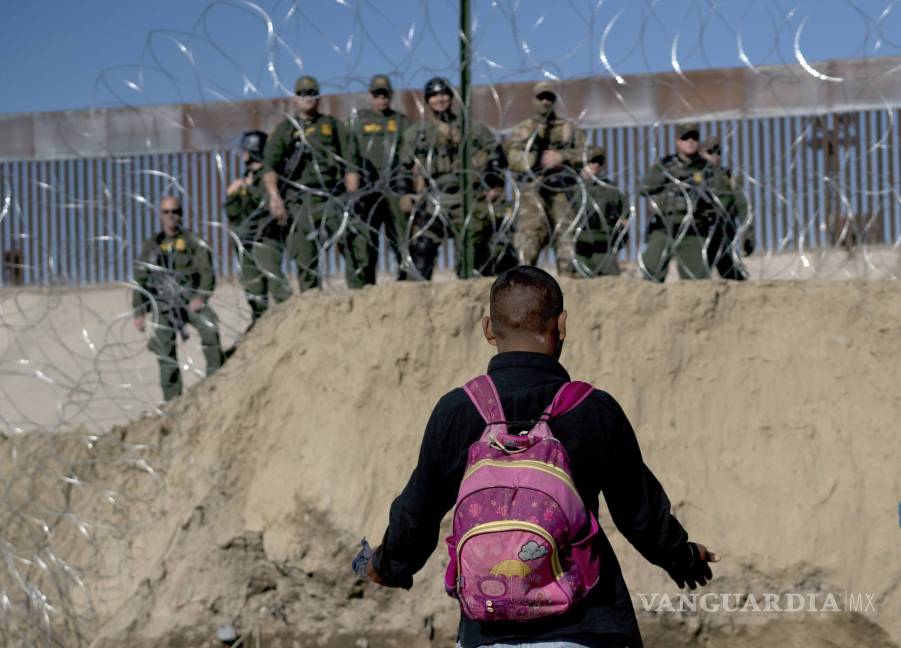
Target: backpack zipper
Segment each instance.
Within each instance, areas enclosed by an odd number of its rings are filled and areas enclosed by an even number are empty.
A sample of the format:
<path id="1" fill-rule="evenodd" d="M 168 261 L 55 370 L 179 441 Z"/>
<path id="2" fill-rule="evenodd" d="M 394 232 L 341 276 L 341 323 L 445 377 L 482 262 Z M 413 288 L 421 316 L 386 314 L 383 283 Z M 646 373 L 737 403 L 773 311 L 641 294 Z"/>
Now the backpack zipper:
<path id="1" fill-rule="evenodd" d="M 555 540 L 544 528 L 531 522 L 523 521 L 495 521 L 474 526 L 462 536 L 457 547 L 457 583 L 459 584 L 462 573 L 462 550 L 465 544 L 471 537 L 485 533 L 490 533 L 511 530 L 525 530 L 540 536 L 551 546 L 551 566 L 555 580 L 560 580 L 564 574 L 560 561 Z"/>
<path id="2" fill-rule="evenodd" d="M 503 461 L 491 459 L 483 459 L 472 465 L 464 474 L 463 481 L 474 473 L 481 467 L 488 466 L 504 468 L 527 468 L 541 471 L 558 479 L 564 483 L 581 501 L 581 496 L 578 492 L 570 476 L 562 469 L 552 464 L 536 460 L 518 459 L 510 461 Z"/>

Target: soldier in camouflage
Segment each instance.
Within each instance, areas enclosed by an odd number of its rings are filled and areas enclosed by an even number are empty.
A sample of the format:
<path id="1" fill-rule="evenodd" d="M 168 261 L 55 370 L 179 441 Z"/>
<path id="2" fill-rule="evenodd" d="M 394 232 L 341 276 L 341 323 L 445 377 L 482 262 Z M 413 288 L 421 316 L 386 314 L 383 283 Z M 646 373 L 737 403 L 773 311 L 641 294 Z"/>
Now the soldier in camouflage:
<path id="1" fill-rule="evenodd" d="M 721 145 L 718 137 L 710 137 L 701 145 L 700 154 L 707 161 L 713 177 L 712 199 L 709 205 L 711 213 L 707 220 L 713 220 L 714 224 L 706 249 L 707 259 L 710 267 L 716 267 L 720 275 L 723 279 L 742 281 L 748 279 L 748 272 L 741 260 L 739 249 L 743 249 L 745 255 L 750 255 L 754 249 L 754 232 L 749 226 L 748 205 L 738 177 L 727 168 L 721 165 Z"/>
<path id="2" fill-rule="evenodd" d="M 577 276 L 574 260 L 574 213 L 571 201 L 572 190 L 577 184 L 586 144 L 585 135 L 573 122 L 559 117 L 554 110 L 557 97 L 554 86 L 547 82 L 539 82 L 533 88 L 534 114 L 514 127 L 505 146 L 511 170 L 515 173 L 521 188 L 521 205 L 516 224 L 515 244 L 521 264 L 535 265 L 542 249 L 550 243 L 554 246 L 558 272 L 562 275 Z"/>
<path id="3" fill-rule="evenodd" d="M 576 266 L 582 276 L 610 276 L 621 274 L 617 258 L 618 252 L 628 239 L 629 205 L 623 193 L 604 173 L 606 166 L 606 155 L 603 148 L 590 147 L 586 156 L 586 162 L 580 173 L 581 182 L 574 194 L 574 207 L 577 215 L 575 237 Z"/>
<path id="4" fill-rule="evenodd" d="M 369 88 L 369 109 L 355 111 L 348 120 L 347 129 L 350 140 L 348 147 L 351 157 L 360 160 L 361 195 L 356 204 L 359 216 L 351 224 L 351 230 L 348 234 L 348 249 L 353 253 L 360 251 L 362 258 L 354 260 L 354 273 L 361 285 L 375 284 L 380 229 L 383 224 L 390 245 L 397 259 L 399 280 L 405 278 L 407 261 L 406 216 L 400 208 L 400 198 L 408 192 L 408 179 L 403 176 L 400 164 L 401 136 L 412 122 L 405 114 L 391 108 L 393 89 L 389 76 L 380 74 L 372 77 Z M 357 238 L 364 244 L 358 244 Z"/>
<path id="5" fill-rule="evenodd" d="M 286 225 L 292 219 L 288 248 L 297 263 L 301 291 L 321 286 L 319 267 L 320 257 L 326 244 L 339 234 L 350 211 L 338 198 L 345 191 L 353 195 L 359 188 L 358 161 L 350 157 L 343 123 L 332 116 L 319 112 L 320 88 L 317 79 L 303 75 L 296 81 L 294 103 L 296 114 L 278 124 L 268 139 L 263 154 L 264 182 L 268 195 L 270 213 L 280 225 Z M 360 285 L 354 264 L 354 258 L 363 258 L 359 251 L 352 253 L 339 241 L 345 256 L 348 286 L 355 287 Z M 359 238 L 355 243 L 365 245 Z"/>
<path id="6" fill-rule="evenodd" d="M 699 152 L 699 130 L 697 124 L 688 123 L 677 126 L 677 153 L 663 158 L 650 169 L 641 182 L 641 193 L 650 199 L 651 213 L 645 250 L 641 258 L 641 265 L 647 278 L 660 282 L 665 280 L 671 258 L 676 256 L 680 278 L 685 279 L 702 279 L 710 277 L 710 268 L 704 253 L 706 238 L 712 224 L 710 211 L 705 203 L 709 203 L 709 186 L 704 174 L 710 175 L 711 170 Z"/>
<path id="7" fill-rule="evenodd" d="M 267 137 L 262 131 L 252 131 L 243 134 L 241 142 L 246 175 L 233 181 L 227 189 L 225 208 L 233 233 L 239 244 L 237 248 L 239 257 L 241 283 L 251 309 L 252 318 L 251 328 L 268 307 L 268 296 L 270 291 L 277 302 L 285 301 L 291 294 L 291 288 L 281 268 L 289 228 L 289 224 L 280 224 L 271 217 L 266 206 L 267 196 L 262 180 L 262 155 Z"/>
<path id="8" fill-rule="evenodd" d="M 506 241 L 498 233 L 498 224 L 502 221 L 505 157 L 493 133 L 484 125 L 473 122 L 470 129 L 471 163 L 474 202 L 469 215 L 464 215 L 462 208 L 463 196 L 461 146 L 462 141 L 461 120 L 451 109 L 453 92 L 449 82 L 441 78 L 433 78 L 427 82 L 424 92 L 428 114 L 422 122 L 409 127 L 403 136 L 402 162 L 412 177 L 414 195 L 403 202 L 413 215 L 409 249 L 413 267 L 418 279 L 430 280 L 439 247 L 449 233 L 454 236 L 458 278 L 468 278 L 471 274 L 486 276 L 503 271 L 512 261 L 508 254 Z"/>
<path id="9" fill-rule="evenodd" d="M 176 351 L 177 333 L 187 340 L 186 324 L 191 324 L 199 333 L 208 376 L 220 368 L 224 360 L 220 342 L 217 315 L 207 303 L 215 287 L 211 255 L 208 245 L 194 234 L 181 228 L 182 208 L 180 198 L 170 196 L 162 199 L 160 206 L 161 232 L 144 242 L 139 256 L 135 262 L 133 274 L 136 286 L 132 298 L 134 325 L 140 331 L 144 332 L 146 313 L 153 312 L 153 332 L 148 347 L 157 357 L 163 396 L 166 402 L 182 393 L 182 383 Z"/>

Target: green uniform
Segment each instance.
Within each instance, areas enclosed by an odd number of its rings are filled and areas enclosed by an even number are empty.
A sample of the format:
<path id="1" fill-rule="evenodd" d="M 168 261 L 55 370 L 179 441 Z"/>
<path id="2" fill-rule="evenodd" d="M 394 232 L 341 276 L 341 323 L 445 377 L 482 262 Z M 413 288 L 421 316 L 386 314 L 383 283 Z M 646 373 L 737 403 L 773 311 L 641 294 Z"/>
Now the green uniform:
<path id="1" fill-rule="evenodd" d="M 581 272 L 590 276 L 620 275 L 620 270 L 616 255 L 627 240 L 627 234 L 629 207 L 623 193 L 608 178 L 593 178 L 584 182 L 575 193 L 574 208 L 579 215 L 575 235 L 575 248 L 577 263 Z"/>
<path id="2" fill-rule="evenodd" d="M 515 244 L 521 264 L 535 265 L 542 249 L 549 244 L 554 247 L 558 272 L 563 275 L 576 276 L 574 257 L 575 213 L 570 199 L 572 190 L 579 182 L 576 168 L 580 167 L 586 143 L 585 135 L 573 122 L 557 117 L 553 111 L 543 114 L 539 112 L 514 127 L 505 146 L 511 170 L 515 172 L 521 188 L 521 205 L 516 224 Z M 563 167 L 547 171 L 541 167 L 541 155 L 548 150 L 556 151 L 563 156 Z"/>
<path id="3" fill-rule="evenodd" d="M 357 111 L 348 121 L 347 128 L 350 139 L 348 148 L 351 156 L 360 163 L 361 195 L 357 202 L 358 210 L 348 236 L 348 249 L 361 252 L 362 258 L 355 262 L 355 272 L 361 284 L 375 284 L 380 227 L 384 224 L 387 237 L 398 263 L 399 277 L 405 277 L 404 260 L 407 256 L 406 225 L 407 217 L 400 208 L 400 197 L 409 192 L 408 179 L 404 177 L 400 165 L 401 137 L 412 122 L 407 116 L 390 109 L 383 114 L 370 109 Z M 362 246 L 356 240 L 361 238 Z"/>
<path id="4" fill-rule="evenodd" d="M 289 226 L 277 224 L 266 209 L 266 192 L 262 180 L 263 169 L 249 171 L 250 185 L 226 197 L 225 207 L 233 231 L 240 243 L 238 250 L 240 264 L 241 282 L 251 308 L 253 323 L 268 309 L 268 295 L 270 291 L 277 302 L 285 301 L 291 294 L 291 288 L 282 271 L 282 263 Z"/>
<path id="5" fill-rule="evenodd" d="M 460 120 L 451 110 L 409 127 L 404 134 L 401 161 L 411 174 L 417 174 L 425 179 L 427 189 L 414 206 L 409 247 L 413 264 L 421 278 L 430 280 L 439 246 L 449 233 L 454 238 L 458 278 L 468 278 L 467 267 L 477 276 L 488 276 L 499 272 L 499 264 L 505 267 L 504 253 L 508 249 L 498 228 L 503 219 L 503 204 L 501 200 L 489 201 L 486 192 L 490 188 L 503 186 L 506 159 L 493 133 L 484 125 L 474 122 L 470 129 L 471 170 L 473 182 L 473 205 L 469 216 L 464 215 L 462 207 L 463 200 Z"/>
<path id="6" fill-rule="evenodd" d="M 709 201 L 709 188 L 704 175 L 710 173 L 707 163 L 700 155 L 688 158 L 673 154 L 662 159 L 652 167 L 642 180 L 641 192 L 651 200 L 651 218 L 648 228 L 646 246 L 641 261 L 648 278 L 661 282 L 665 280 L 670 260 L 674 255 L 677 259 L 680 277 L 684 279 L 698 279 L 709 278 L 710 269 L 704 253 L 706 237 L 712 225 L 711 214 L 705 203 Z"/>
<path id="7" fill-rule="evenodd" d="M 710 200 L 708 204 L 705 220 L 714 222 L 706 253 L 710 267 L 716 267 L 722 278 L 734 280 L 746 280 L 748 275 L 741 261 L 737 244 L 740 231 L 745 230 L 745 252 L 750 253 L 754 246 L 753 230 L 748 228 L 748 205 L 738 178 L 726 167 L 712 167 L 705 175 L 712 187 Z"/>
<path id="8" fill-rule="evenodd" d="M 215 287 L 211 256 L 208 245 L 191 232 L 183 230 L 171 237 L 162 232 L 146 241 L 134 266 L 134 280 L 140 288 L 134 290 L 132 303 L 136 314 L 153 312 L 153 332 L 148 347 L 158 358 L 161 386 L 165 400 L 169 400 L 181 394 L 182 384 L 176 352 L 176 336 L 178 332 L 186 339 L 185 325 L 190 324 L 199 332 L 208 376 L 222 366 L 223 358 L 219 336 L 218 319 L 213 309 L 206 304 Z M 204 308 L 194 313 L 188 303 L 197 297 L 204 299 Z"/>
<path id="9" fill-rule="evenodd" d="M 319 262 L 326 247 L 347 223 L 348 213 L 337 197 L 343 190 L 342 182 L 349 165 L 358 166 L 356 159 L 348 158 L 346 133 L 342 124 L 332 116 L 318 113 L 311 118 L 296 116 L 278 124 L 268 139 L 263 154 L 264 172 L 273 171 L 278 174 L 282 183 L 282 195 L 292 222 L 287 247 L 297 264 L 300 288 L 304 290 L 317 287 L 321 284 Z M 354 286 L 356 281 L 353 258 L 342 245 L 346 260 L 350 255 L 351 261 L 346 263 L 348 284 Z"/>

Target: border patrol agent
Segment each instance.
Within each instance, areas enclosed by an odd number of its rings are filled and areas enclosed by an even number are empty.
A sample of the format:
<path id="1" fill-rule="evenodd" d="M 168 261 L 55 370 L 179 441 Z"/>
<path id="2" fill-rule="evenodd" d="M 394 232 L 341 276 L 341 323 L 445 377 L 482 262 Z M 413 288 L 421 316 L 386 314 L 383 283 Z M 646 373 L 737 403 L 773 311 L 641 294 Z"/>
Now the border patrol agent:
<path id="1" fill-rule="evenodd" d="M 180 333 L 183 340 L 187 340 L 186 324 L 191 324 L 199 333 L 208 376 L 220 368 L 225 358 L 221 349 L 217 314 L 207 303 L 215 287 L 211 253 L 208 245 L 194 234 L 181 228 L 182 205 L 179 198 L 169 196 L 162 199 L 160 206 L 162 231 L 145 241 L 134 266 L 134 280 L 138 287 L 133 292 L 134 325 L 140 331 L 144 331 L 146 313 L 153 312 L 153 332 L 148 347 L 157 357 L 163 396 L 167 402 L 182 393 L 182 381 L 177 359 L 176 336 Z"/>
<path id="2" fill-rule="evenodd" d="M 267 196 L 262 180 L 262 156 L 267 138 L 267 134 L 260 131 L 252 131 L 242 134 L 241 143 L 246 173 L 244 177 L 235 180 L 228 186 L 225 208 L 233 232 L 239 243 L 238 247 L 241 283 L 251 309 L 252 319 L 251 328 L 268 307 L 268 296 L 270 291 L 277 302 L 283 302 L 291 296 L 291 287 L 282 271 L 282 264 L 289 227 L 285 224 L 280 224 L 271 217 L 266 206 Z"/>
<path id="3" fill-rule="evenodd" d="M 372 77 L 369 87 L 369 108 L 353 112 L 346 126 L 350 139 L 349 148 L 351 156 L 359 161 L 362 194 L 357 203 L 359 218 L 355 219 L 348 234 L 348 238 L 361 238 L 365 243 L 365 247 L 352 243 L 347 244 L 350 250 L 363 252 L 362 258 L 354 261 L 355 274 L 361 284 L 375 284 L 380 228 L 384 225 L 389 244 L 397 259 L 399 280 L 406 277 L 405 260 L 408 256 L 406 236 L 406 216 L 400 208 L 401 197 L 408 192 L 408 179 L 404 177 L 400 165 L 401 137 L 412 122 L 408 116 L 391 108 L 393 90 L 390 78 L 382 73 Z"/>
<path id="4" fill-rule="evenodd" d="M 575 193 L 575 211 L 581 216 L 577 221 L 575 244 L 576 262 L 579 272 L 586 276 L 610 276 L 621 274 L 617 258 L 620 249 L 628 240 L 629 206 L 624 194 L 609 178 L 603 175 L 606 168 L 606 153 L 602 147 L 592 147 L 587 150 L 586 162 L 580 173 L 581 182 Z"/>
<path id="5" fill-rule="evenodd" d="M 436 77 L 425 83 L 424 94 L 428 107 L 428 115 L 422 122 L 410 126 L 403 136 L 402 162 L 411 174 L 415 195 L 404 199 L 402 206 L 413 214 L 412 227 L 409 246 L 411 259 L 418 278 L 430 280 L 439 248 L 449 232 L 455 238 L 457 277 L 468 278 L 467 265 L 478 276 L 487 276 L 503 271 L 512 261 L 508 253 L 508 246 L 497 230 L 503 214 L 504 169 L 507 165 L 505 156 L 493 133 L 481 123 L 473 122 L 470 129 L 471 172 L 473 179 L 473 204 L 469 215 L 463 214 L 462 162 L 461 157 L 462 139 L 461 120 L 451 109 L 453 91 L 447 79 Z"/>
<path id="6" fill-rule="evenodd" d="M 713 191 L 714 197 L 710 205 L 712 212 L 710 218 L 715 222 L 706 250 L 708 262 L 711 267 L 716 267 L 720 275 L 723 279 L 742 281 L 748 279 L 748 273 L 741 260 L 739 248 L 747 255 L 753 253 L 755 245 L 754 235 L 748 215 L 748 204 L 738 176 L 733 174 L 731 170 L 721 165 L 721 147 L 719 138 L 714 136 L 706 139 L 701 146 L 700 153 L 717 173 Z"/>
<path id="7" fill-rule="evenodd" d="M 582 165 L 586 142 L 585 134 L 571 121 L 558 117 L 554 109 L 557 97 L 554 85 L 544 81 L 533 86 L 533 115 L 514 127 L 505 146 L 511 169 L 516 174 L 522 190 L 520 210 L 516 225 L 515 244 L 521 264 L 535 265 L 542 249 L 550 243 L 554 246 L 558 274 L 577 277 L 575 264 L 574 220 L 575 215 L 571 201 L 572 191 L 578 183 L 578 170 Z"/>
<path id="8" fill-rule="evenodd" d="M 710 200 L 704 174 L 709 172 L 706 160 L 699 155 L 699 127 L 693 123 L 684 123 L 677 127 L 677 153 L 664 157 L 652 166 L 641 182 L 641 193 L 649 198 L 652 214 L 648 227 L 646 245 L 640 261 L 647 278 L 660 282 L 665 280 L 671 258 L 676 256 L 680 278 L 685 279 L 706 279 L 711 275 L 704 251 L 706 234 L 712 224 L 701 220 L 710 215 L 703 202 Z"/>
<path id="9" fill-rule="evenodd" d="M 356 160 L 348 159 L 347 140 L 343 124 L 334 117 L 319 112 L 320 88 L 318 81 L 310 76 L 302 76 L 296 81 L 294 103 L 296 114 L 278 124 L 268 139 L 263 153 L 264 183 L 268 194 L 270 212 L 280 225 L 288 224 L 289 214 L 292 220 L 287 248 L 296 260 L 301 291 L 321 286 L 321 277 L 319 271 L 320 254 L 327 243 L 340 231 L 348 212 L 337 197 L 346 191 L 351 194 L 359 190 L 359 174 L 353 169 L 359 166 Z M 345 256 L 348 286 L 358 287 L 353 260 L 361 256 L 358 252 L 350 253 L 342 246 Z M 361 239 L 357 244 L 366 245 Z"/>

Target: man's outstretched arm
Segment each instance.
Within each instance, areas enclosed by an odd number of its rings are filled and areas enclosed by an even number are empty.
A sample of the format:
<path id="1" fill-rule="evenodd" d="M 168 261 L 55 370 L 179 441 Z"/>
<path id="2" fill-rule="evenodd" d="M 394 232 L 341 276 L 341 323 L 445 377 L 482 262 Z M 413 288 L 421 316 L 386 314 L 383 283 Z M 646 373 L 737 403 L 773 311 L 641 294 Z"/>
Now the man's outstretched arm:
<path id="1" fill-rule="evenodd" d="M 456 496 L 456 487 L 450 487 L 460 482 L 460 475 L 454 482 L 453 472 L 463 469 L 454 453 L 443 448 L 448 419 L 439 401 L 428 422 L 421 446 L 418 462 L 404 489 L 391 505 L 388 525 L 381 545 L 375 549 L 367 570 L 370 579 L 383 586 L 411 588 L 413 575 L 421 569 L 437 545 L 441 520 L 454 503 Z"/>
<path id="2" fill-rule="evenodd" d="M 605 405 L 609 420 L 614 422 L 609 432 L 602 490 L 613 520 L 617 527 L 629 541 L 648 561 L 665 569 L 680 588 L 686 585 L 693 589 L 698 585 L 704 585 L 713 577 L 708 563 L 719 561 L 719 556 L 702 545 L 688 541 L 687 533 L 671 512 L 670 501 L 658 480 L 644 463 L 633 428 L 619 405 L 607 395 Z"/>

